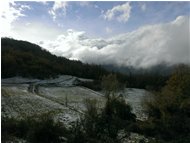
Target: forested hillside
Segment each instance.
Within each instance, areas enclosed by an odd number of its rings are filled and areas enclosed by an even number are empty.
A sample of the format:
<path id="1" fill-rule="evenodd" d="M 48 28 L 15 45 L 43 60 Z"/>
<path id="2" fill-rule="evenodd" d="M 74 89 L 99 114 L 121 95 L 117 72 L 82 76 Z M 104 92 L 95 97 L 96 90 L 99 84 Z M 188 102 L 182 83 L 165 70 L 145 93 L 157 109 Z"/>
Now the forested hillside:
<path id="1" fill-rule="evenodd" d="M 63 57 L 58 57 L 41 48 L 40 46 L 24 41 L 20 41 L 8 38 L 2 38 L 1 41 L 1 48 L 2 55 L 1 53 L 2 67 L 2 78 L 12 77 L 15 76 L 19 76 L 35 78 L 42 78 L 40 79 L 54 77 L 61 74 L 66 74 L 80 77 L 87 78 L 97 79 L 99 78 L 103 75 L 107 73 L 107 71 L 100 66 L 96 65 L 83 64 L 82 62 L 78 61 L 69 60 Z"/>

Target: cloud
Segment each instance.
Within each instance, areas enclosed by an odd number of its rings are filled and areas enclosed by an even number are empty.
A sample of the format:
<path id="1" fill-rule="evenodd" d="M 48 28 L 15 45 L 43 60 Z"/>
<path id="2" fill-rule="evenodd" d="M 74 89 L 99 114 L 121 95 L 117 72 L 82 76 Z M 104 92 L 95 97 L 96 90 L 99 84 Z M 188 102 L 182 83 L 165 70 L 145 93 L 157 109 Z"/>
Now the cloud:
<path id="1" fill-rule="evenodd" d="M 109 20 L 117 20 L 117 21 L 126 23 L 130 17 L 131 7 L 129 2 L 127 2 L 121 5 L 118 5 L 114 7 L 111 9 L 107 10 L 105 14 L 104 15 L 104 19 Z"/>
<path id="2" fill-rule="evenodd" d="M 1 5 L 0 7 L 1 11 L 0 9 L 1 18 L 0 16 L 1 26 L 2 24 L 3 28 L 1 28 L 1 35 L 4 36 L 14 36 L 14 37 L 16 36 L 15 33 L 12 32 L 13 27 L 14 29 L 13 22 L 17 20 L 21 17 L 27 16 L 24 13 L 25 10 L 30 10 L 31 8 L 27 5 L 23 5 L 13 2 L 5 1 L 1 1 L 0 4 Z"/>
<path id="3" fill-rule="evenodd" d="M 59 35 L 64 31 L 61 28 L 59 29 L 53 26 L 46 23 L 45 25 L 44 23 L 37 21 L 32 21 L 31 23 L 27 22 L 24 24 L 25 23 L 19 24 L 21 23 L 16 23 L 14 24 L 15 28 L 12 29 L 12 32 L 16 33 L 17 36 L 16 39 L 23 40 L 25 40 L 36 43 L 37 42 L 39 42 L 39 40 L 55 40 L 57 35 Z M 15 36 L 13 37 L 15 38 Z"/>
<path id="4" fill-rule="evenodd" d="M 52 17 L 54 21 L 55 21 L 57 17 L 62 16 L 66 16 L 67 6 L 68 6 L 68 2 L 64 1 L 55 1 L 53 6 L 49 11 L 49 13 Z"/>
<path id="5" fill-rule="evenodd" d="M 145 3 L 140 6 L 142 11 L 146 11 L 146 4 Z"/>
<path id="6" fill-rule="evenodd" d="M 82 1 L 78 3 L 80 4 L 79 5 L 83 7 L 90 6 L 90 2 L 88 1 Z"/>
<path id="7" fill-rule="evenodd" d="M 113 31 L 111 28 L 107 27 L 106 27 L 105 31 L 106 29 L 106 33 L 112 33 Z"/>
<path id="8" fill-rule="evenodd" d="M 0 28 L 0 31 L 1 37 L 10 37 L 15 39 L 24 40 L 25 40 L 36 43 L 37 42 L 40 40 L 55 40 L 55 37 L 63 32 L 60 29 L 53 26 L 51 24 L 45 23 L 37 21 L 27 22 L 22 22 L 22 18 L 20 21 L 20 18 L 27 16 L 26 13 L 27 10 L 31 10 L 32 9 L 31 6 L 24 4 L 21 2 L 1 1 L 0 2 L 0 22 L 3 27 L 4 28 Z"/>
<path id="9" fill-rule="evenodd" d="M 35 1 L 38 2 L 44 5 L 48 5 L 48 1 Z"/>
<path id="10" fill-rule="evenodd" d="M 106 64 L 114 64 L 126 66 L 147 67 L 164 62 L 172 64 L 181 63 L 190 63 L 190 52 L 189 21 L 189 17 L 185 16 L 178 16 L 175 20 L 168 23 L 144 26 L 134 31 L 120 35 L 107 39 L 97 38 L 99 39 L 92 39 L 87 37 L 84 31 L 75 31 L 71 29 L 65 34 L 59 35 L 55 41 L 45 41 L 41 42 L 41 46 L 47 49 L 51 52 L 59 56 L 63 56 L 70 59 L 77 59 L 87 63 Z"/>
<path id="11" fill-rule="evenodd" d="M 99 6 L 95 4 L 94 7 L 94 8 L 99 9 Z"/>

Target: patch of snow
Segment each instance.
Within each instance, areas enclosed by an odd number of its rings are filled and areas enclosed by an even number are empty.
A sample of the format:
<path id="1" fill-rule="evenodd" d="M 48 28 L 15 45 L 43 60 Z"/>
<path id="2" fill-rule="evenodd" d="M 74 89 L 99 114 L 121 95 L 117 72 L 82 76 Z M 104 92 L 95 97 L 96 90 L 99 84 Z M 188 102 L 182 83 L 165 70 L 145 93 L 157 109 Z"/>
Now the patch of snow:
<path id="1" fill-rule="evenodd" d="M 38 79 L 32 79 L 20 77 L 13 77 L 9 78 L 1 79 L 1 83 L 4 84 L 16 84 L 27 83 L 31 83 L 41 81 Z"/>

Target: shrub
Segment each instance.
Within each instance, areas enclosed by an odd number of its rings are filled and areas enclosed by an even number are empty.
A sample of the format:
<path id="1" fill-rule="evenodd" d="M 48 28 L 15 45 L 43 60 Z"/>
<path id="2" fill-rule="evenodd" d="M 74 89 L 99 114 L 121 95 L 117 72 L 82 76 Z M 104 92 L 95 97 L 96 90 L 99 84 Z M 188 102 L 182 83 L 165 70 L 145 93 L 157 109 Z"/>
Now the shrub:
<path id="1" fill-rule="evenodd" d="M 88 141 L 88 142 L 101 143 L 106 142 L 110 143 L 112 142 L 117 143 L 115 142 L 120 142 L 120 140 L 118 136 L 120 130 L 125 130 L 127 135 L 130 129 L 134 127 L 132 124 L 136 122 L 136 116 L 132 113 L 131 112 L 131 107 L 124 102 L 126 101 L 122 98 L 111 97 L 107 99 L 105 107 L 100 111 L 97 106 L 97 101 L 95 100 L 86 100 L 86 106 L 87 110 L 84 117 L 81 122 L 81 123 L 83 130 L 83 136 L 85 136 Z"/>
<path id="2" fill-rule="evenodd" d="M 184 139 L 184 141 L 187 137 L 189 141 L 190 123 L 190 89 L 190 68 L 188 67 L 180 66 L 173 74 L 162 91 L 154 95 L 152 99 L 146 102 L 146 106 L 148 115 L 149 117 L 147 123 L 142 128 L 144 133 L 149 135 L 153 135 L 159 139 L 166 141 L 172 141 L 177 140 L 180 138 Z"/>
<path id="3" fill-rule="evenodd" d="M 17 120 L 13 118 L 3 118 L 2 121 L 2 141 L 4 141 L 8 140 L 12 138 L 21 138 L 26 140 L 32 143 L 45 143 L 43 142 L 50 143 L 59 143 L 60 141 L 60 137 L 64 136 L 63 137 L 68 135 L 68 131 L 67 130 L 63 125 L 58 122 L 54 122 L 52 117 L 51 117 L 47 115 L 42 115 L 42 116 L 34 118 L 29 118 L 18 120 Z"/>

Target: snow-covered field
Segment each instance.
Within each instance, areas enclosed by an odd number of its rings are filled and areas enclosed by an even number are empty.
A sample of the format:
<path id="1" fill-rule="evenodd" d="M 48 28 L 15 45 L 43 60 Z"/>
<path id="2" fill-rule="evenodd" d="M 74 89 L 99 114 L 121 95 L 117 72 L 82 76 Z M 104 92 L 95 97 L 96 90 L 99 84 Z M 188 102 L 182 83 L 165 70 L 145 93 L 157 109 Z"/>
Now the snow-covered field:
<path id="1" fill-rule="evenodd" d="M 76 87 L 40 87 L 39 90 L 39 94 L 44 97 L 48 99 L 52 100 L 61 104 L 64 104 L 72 107 L 76 109 L 85 110 L 85 107 L 83 103 L 84 103 L 86 99 L 98 100 L 98 107 L 101 107 L 103 104 L 105 100 L 105 99 L 102 94 L 99 93 L 88 89 L 86 88 L 80 87 L 74 86 Z"/>
<path id="2" fill-rule="evenodd" d="M 2 117 L 7 117 L 22 118 L 40 115 L 41 114 L 50 113 L 55 115 L 55 118 L 61 114 L 63 115 L 61 118 L 59 117 L 62 121 L 68 122 L 73 121 L 69 119 L 71 118 L 75 118 L 78 116 L 79 116 L 76 112 L 72 112 L 69 108 L 58 103 L 48 99 L 35 94 L 31 93 L 27 91 L 28 85 L 24 84 L 25 85 L 11 85 L 7 86 L 2 85 L 1 107 L 2 113 Z M 69 114 L 69 118 L 68 116 Z"/>
<path id="3" fill-rule="evenodd" d="M 132 109 L 132 113 L 133 112 L 136 114 L 137 118 L 138 119 L 143 120 L 147 119 L 147 115 L 145 114 L 145 110 L 143 108 L 143 100 L 151 94 L 148 91 L 141 89 L 126 88 L 123 93 L 124 96 L 127 103 L 131 105 Z"/>
<path id="4" fill-rule="evenodd" d="M 103 94 L 84 87 L 74 86 L 76 81 L 81 79 L 70 76 L 61 76 L 56 79 L 46 80 L 28 79 L 16 77 L 15 78 L 3 79 L 1 89 L 2 87 L 1 105 L 2 113 L 2 117 L 8 117 L 23 118 L 27 117 L 34 116 L 46 113 L 50 113 L 54 115 L 55 119 L 59 120 L 65 123 L 68 123 L 74 121 L 82 114 L 85 109 L 84 101 L 87 99 L 94 99 L 98 101 L 98 108 L 104 106 L 105 100 Z M 145 90 L 137 89 L 125 89 L 122 93 L 125 98 L 127 103 L 129 103 L 132 107 L 134 112 L 137 116 L 137 118 L 141 119 L 145 119 L 146 115 L 143 113 L 143 109 L 141 105 L 141 102 L 147 93 Z M 34 92 L 30 92 L 32 91 L 28 89 L 31 88 L 31 84 L 34 85 L 38 85 L 36 90 L 36 86 L 32 86 Z M 85 78 L 81 80 L 86 80 Z"/>

